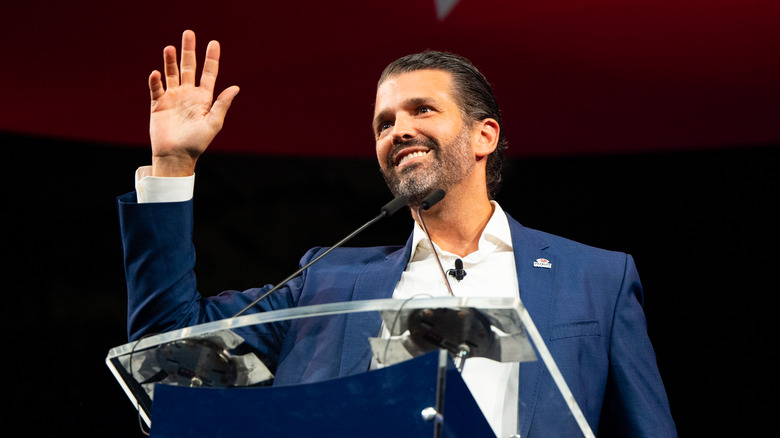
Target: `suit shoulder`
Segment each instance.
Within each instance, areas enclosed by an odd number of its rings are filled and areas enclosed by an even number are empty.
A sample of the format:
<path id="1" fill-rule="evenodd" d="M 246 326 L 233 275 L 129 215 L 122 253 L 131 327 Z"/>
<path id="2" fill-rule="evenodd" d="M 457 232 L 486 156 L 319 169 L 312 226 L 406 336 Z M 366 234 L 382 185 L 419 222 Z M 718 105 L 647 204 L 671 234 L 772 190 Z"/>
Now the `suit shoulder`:
<path id="1" fill-rule="evenodd" d="M 391 246 L 353 247 L 344 247 L 336 248 L 321 261 L 325 262 L 329 259 L 327 263 L 346 264 L 357 263 L 364 264 L 382 260 L 402 250 L 405 247 L 398 245 Z M 319 256 L 331 248 L 328 247 L 316 247 L 309 250 L 304 257 L 302 262 L 307 262 Z"/>
<path id="2" fill-rule="evenodd" d="M 590 245 L 551 233 L 535 230 L 537 232 L 545 236 L 551 243 L 553 245 L 566 250 L 579 253 L 597 255 L 617 257 L 625 257 L 626 253 L 624 252 L 606 249 Z"/>
<path id="3" fill-rule="evenodd" d="M 511 227 L 513 235 L 513 240 L 517 240 L 521 244 L 529 243 L 540 248 L 551 250 L 564 256 L 578 258 L 584 261 L 590 260 L 624 264 L 630 256 L 624 252 L 609 250 L 585 244 L 562 236 L 531 228 L 526 227 L 513 220 L 510 220 Z"/>

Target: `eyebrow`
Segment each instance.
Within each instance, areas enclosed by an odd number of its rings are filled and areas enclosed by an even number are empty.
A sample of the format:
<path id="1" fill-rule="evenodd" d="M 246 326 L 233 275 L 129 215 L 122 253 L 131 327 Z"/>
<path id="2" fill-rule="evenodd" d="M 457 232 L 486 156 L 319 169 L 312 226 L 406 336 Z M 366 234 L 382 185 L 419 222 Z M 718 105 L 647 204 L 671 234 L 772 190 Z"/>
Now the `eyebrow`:
<path id="1" fill-rule="evenodd" d="M 401 107 L 416 107 L 425 104 L 430 104 L 436 106 L 436 100 L 430 97 L 414 97 L 406 100 L 402 102 Z M 392 112 L 390 109 L 384 109 L 376 115 L 373 122 L 373 125 L 374 131 L 382 121 L 387 120 Z"/>

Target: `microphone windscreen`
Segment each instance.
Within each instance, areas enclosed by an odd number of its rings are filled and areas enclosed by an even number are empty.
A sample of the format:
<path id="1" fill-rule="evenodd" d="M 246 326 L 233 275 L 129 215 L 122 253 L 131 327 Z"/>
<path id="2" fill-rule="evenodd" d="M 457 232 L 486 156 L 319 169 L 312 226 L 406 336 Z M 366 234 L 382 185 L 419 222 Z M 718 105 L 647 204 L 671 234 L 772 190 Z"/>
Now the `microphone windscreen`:
<path id="1" fill-rule="evenodd" d="M 408 196 L 398 196 L 388 203 L 383 206 L 380 211 L 385 213 L 386 216 L 390 216 L 394 214 L 403 207 L 407 206 L 408 202 Z"/>
<path id="2" fill-rule="evenodd" d="M 434 191 L 421 201 L 421 205 L 422 209 L 427 210 L 443 199 L 445 196 L 445 191 L 441 189 L 438 189 Z"/>

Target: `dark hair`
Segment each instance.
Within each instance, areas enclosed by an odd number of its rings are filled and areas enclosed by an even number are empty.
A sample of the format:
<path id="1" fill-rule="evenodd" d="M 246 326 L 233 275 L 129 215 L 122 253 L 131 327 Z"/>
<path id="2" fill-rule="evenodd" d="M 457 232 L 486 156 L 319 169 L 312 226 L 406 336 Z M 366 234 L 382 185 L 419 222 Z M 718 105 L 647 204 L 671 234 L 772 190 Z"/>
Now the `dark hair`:
<path id="1" fill-rule="evenodd" d="M 495 119 L 499 125 L 499 136 L 496 149 L 488 156 L 486 166 L 487 195 L 492 199 L 499 188 L 502 179 L 501 172 L 505 156 L 506 144 L 500 111 L 491 86 L 485 77 L 468 59 L 455 54 L 436 51 L 426 51 L 405 56 L 394 61 L 387 66 L 380 77 L 378 85 L 382 84 L 387 78 L 404 73 L 427 69 L 444 71 L 452 74 L 456 102 L 458 103 L 463 117 L 469 124 L 489 118 Z"/>

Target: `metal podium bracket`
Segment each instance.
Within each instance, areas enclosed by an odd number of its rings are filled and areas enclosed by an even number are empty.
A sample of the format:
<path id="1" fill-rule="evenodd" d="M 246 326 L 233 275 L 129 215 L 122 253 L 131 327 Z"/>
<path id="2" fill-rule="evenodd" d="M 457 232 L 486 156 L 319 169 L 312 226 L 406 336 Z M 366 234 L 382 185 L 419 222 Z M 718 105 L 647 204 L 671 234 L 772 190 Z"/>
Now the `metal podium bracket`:
<path id="1" fill-rule="evenodd" d="M 523 362 L 536 360 L 536 356 L 524 329 L 518 318 L 513 318 L 510 312 L 503 310 L 486 310 L 469 307 L 455 308 L 438 307 L 405 309 L 380 312 L 385 325 L 391 335 L 383 338 L 369 338 L 375 360 L 381 365 L 387 366 L 407 360 L 437 349 L 447 349 L 460 370 L 468 357 L 482 357 L 501 362 Z"/>

